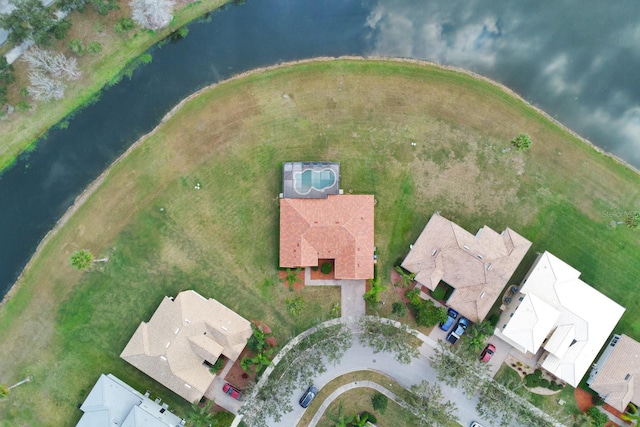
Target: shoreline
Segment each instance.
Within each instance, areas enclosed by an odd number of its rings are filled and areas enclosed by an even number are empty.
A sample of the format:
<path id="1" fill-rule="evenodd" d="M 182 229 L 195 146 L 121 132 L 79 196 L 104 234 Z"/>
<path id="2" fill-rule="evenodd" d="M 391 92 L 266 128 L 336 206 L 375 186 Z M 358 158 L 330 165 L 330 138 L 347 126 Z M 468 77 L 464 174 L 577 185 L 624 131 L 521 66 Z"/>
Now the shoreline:
<path id="1" fill-rule="evenodd" d="M 468 70 L 451 66 L 443 65 L 428 61 L 405 58 L 401 58 L 350 56 L 329 57 L 324 56 L 285 62 L 246 71 L 200 89 L 183 99 L 166 113 L 152 130 L 138 139 L 118 157 L 74 199 L 73 203 L 56 222 L 52 229 L 48 231 L 42 239 L 14 282 L 8 289 L 0 304 L 0 311 L 19 289 L 19 283 L 45 246 L 67 222 L 72 216 L 101 185 L 110 173 L 113 167 L 123 160 L 132 151 L 157 132 L 164 123 L 172 117 L 187 103 L 208 90 L 212 90 L 218 86 L 249 76 L 281 68 L 285 68 L 308 63 L 346 60 L 357 61 L 375 61 L 404 62 L 422 66 L 430 66 L 444 70 L 464 74 L 490 84 L 525 104 L 560 128 L 591 148 L 598 153 L 610 158 L 622 166 L 640 175 L 640 170 L 617 156 L 605 151 L 552 117 L 543 110 L 531 104 L 516 92 L 500 83 Z"/>

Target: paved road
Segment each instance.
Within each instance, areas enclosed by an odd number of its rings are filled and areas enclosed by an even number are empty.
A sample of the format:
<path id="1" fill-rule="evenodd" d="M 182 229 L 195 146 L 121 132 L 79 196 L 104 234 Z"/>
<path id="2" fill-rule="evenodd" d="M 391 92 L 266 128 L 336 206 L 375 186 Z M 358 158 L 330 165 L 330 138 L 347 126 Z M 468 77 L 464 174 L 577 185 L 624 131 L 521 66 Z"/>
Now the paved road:
<path id="1" fill-rule="evenodd" d="M 437 376 L 434 370 L 429 365 L 428 358 L 433 352 L 433 348 L 429 344 L 425 344 L 420 348 L 421 356 L 407 365 L 399 364 L 391 353 L 380 353 L 374 354 L 372 350 L 359 344 L 356 340 L 353 345 L 345 354 L 339 363 L 334 367 L 328 366 L 327 372 L 316 377 L 314 383 L 319 389 L 338 376 L 349 372 L 366 369 L 376 370 L 392 377 L 401 385 L 406 388 L 425 380 L 431 383 L 437 383 Z M 474 420 L 489 426 L 489 424 L 478 415 L 475 409 L 478 398 L 467 398 L 460 390 L 440 384 L 445 398 L 455 402 L 458 409 L 457 413 L 461 424 L 465 426 Z M 305 411 L 296 402 L 308 385 L 304 384 L 300 386 L 296 393 L 292 397 L 293 411 L 284 415 L 279 424 L 270 419 L 267 425 L 287 427 L 295 426 Z"/>

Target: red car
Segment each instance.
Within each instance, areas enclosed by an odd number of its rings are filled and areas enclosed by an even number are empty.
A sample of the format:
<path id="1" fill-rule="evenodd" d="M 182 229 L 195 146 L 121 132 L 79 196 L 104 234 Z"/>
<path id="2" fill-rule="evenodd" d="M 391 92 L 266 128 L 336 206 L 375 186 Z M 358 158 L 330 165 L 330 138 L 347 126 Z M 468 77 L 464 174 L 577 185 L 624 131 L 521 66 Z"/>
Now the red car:
<path id="1" fill-rule="evenodd" d="M 242 394 L 239 390 L 228 383 L 225 383 L 225 384 L 222 389 L 224 393 L 233 398 L 237 400 L 241 400 L 242 398 Z"/>
<path id="2" fill-rule="evenodd" d="M 481 353 L 479 357 L 479 360 L 483 362 L 488 362 L 491 358 L 495 352 L 496 350 L 495 346 L 492 344 L 487 344 L 487 345 Z"/>

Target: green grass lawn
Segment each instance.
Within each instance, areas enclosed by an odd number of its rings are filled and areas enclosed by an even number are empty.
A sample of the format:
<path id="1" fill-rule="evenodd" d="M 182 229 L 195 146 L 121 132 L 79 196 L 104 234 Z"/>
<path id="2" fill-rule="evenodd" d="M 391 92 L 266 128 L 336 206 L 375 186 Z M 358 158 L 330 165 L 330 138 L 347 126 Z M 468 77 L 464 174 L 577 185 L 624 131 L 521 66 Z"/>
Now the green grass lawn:
<path id="1" fill-rule="evenodd" d="M 348 391 L 342 394 L 330 404 L 325 414 L 318 422 L 319 427 L 335 425 L 326 414 L 327 413 L 337 417 L 339 410 L 339 405 L 343 405 L 343 414 L 347 417 L 365 411 L 372 413 L 378 420 L 376 424 L 380 426 L 413 426 L 417 425 L 415 417 L 412 413 L 389 399 L 387 408 L 384 414 L 374 410 L 372 406 L 371 399 L 375 392 L 373 389 L 363 387 Z M 332 392 L 343 385 L 360 381 L 371 381 L 384 387 L 402 399 L 408 399 L 409 392 L 391 378 L 378 372 L 368 370 L 348 373 L 335 378 L 323 387 L 297 424 L 301 427 L 307 426 L 318 410 L 320 406 Z M 460 427 L 459 423 L 451 422 L 447 427 Z"/>
<path id="2" fill-rule="evenodd" d="M 102 185 L 44 247 L 21 278 L 17 292 L 0 311 L 0 381 L 11 384 L 30 374 L 35 380 L 14 390 L 9 399 L 1 403 L 0 426 L 70 425 L 81 416 L 76 408 L 100 374 L 111 372 L 140 390 L 153 390 L 181 414 L 190 406 L 117 357 L 141 320 L 147 321 L 163 297 L 189 288 L 217 299 L 248 319 L 263 320 L 271 326 L 280 344 L 327 317 L 340 297 L 338 289 L 316 288 L 299 291 L 306 301 L 305 315 L 291 319 L 283 301 L 293 294 L 278 279 L 278 194 L 281 190 L 281 162 L 296 160 L 339 161 L 344 192 L 375 194 L 375 231 L 379 274 L 386 285 L 394 262 L 405 254 L 435 210 L 474 233 L 484 223 L 499 231 L 508 226 L 535 242 L 518 274 L 523 275 L 538 251 L 549 250 L 584 273 L 581 278 L 628 308 L 616 330 L 640 340 L 635 286 L 640 275 L 640 234 L 625 227 L 610 228 L 607 211 L 638 209 L 640 177 L 582 143 L 532 109 L 488 83 L 463 74 L 405 62 L 340 60 L 277 68 L 224 83 L 197 96 L 110 170 Z M 90 249 L 97 257 L 109 256 L 110 261 L 89 272 L 77 272 L 70 267 L 69 256 L 77 249 Z M 529 133 L 534 141 L 531 150 L 502 152 L 519 132 Z M 381 312 L 387 315 L 398 295 L 387 288 Z"/>

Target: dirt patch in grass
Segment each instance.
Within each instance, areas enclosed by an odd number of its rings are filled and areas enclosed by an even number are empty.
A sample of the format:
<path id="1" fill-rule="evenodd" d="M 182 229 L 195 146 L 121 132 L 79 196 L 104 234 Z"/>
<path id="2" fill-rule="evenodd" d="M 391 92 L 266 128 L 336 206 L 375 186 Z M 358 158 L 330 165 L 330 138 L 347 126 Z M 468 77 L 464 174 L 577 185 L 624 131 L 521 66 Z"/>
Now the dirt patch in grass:
<path id="1" fill-rule="evenodd" d="M 639 303 L 627 298 L 640 274 L 640 234 L 622 227 L 611 228 L 602 207 L 638 207 L 640 177 L 571 136 L 498 88 L 462 74 L 408 62 L 339 60 L 286 66 L 226 82 L 195 96 L 110 170 L 99 187 L 56 234 L 50 238 L 22 276 L 13 295 L 0 312 L 0 379 L 11 384 L 30 374 L 35 380 L 14 390 L 3 408 L 3 421 L 14 426 L 75 424 L 81 415 L 75 406 L 84 399 L 101 372 L 112 372 L 139 390 L 152 390 L 180 414 L 188 412 L 190 405 L 121 360 L 118 356 L 141 321 L 148 320 L 164 297 L 189 288 L 216 299 L 246 318 L 269 323 L 280 345 L 322 320 L 333 317 L 341 295 L 338 287 L 305 287 L 295 292 L 304 299 L 305 312 L 294 318 L 287 313 L 285 300 L 292 297 L 286 286 L 278 286 L 278 195 L 281 191 L 281 162 L 293 159 L 341 162 L 341 183 L 346 192 L 376 195 L 376 244 L 382 284 L 391 284 L 389 277 L 393 263 L 404 256 L 436 209 L 471 232 L 486 224 L 499 231 L 509 226 L 535 243 L 523 264 L 532 262 L 536 251 L 547 249 L 584 273 L 582 278 L 617 301 L 625 301 L 628 310 L 619 325 L 619 331 L 640 339 Z M 111 261 L 87 273 L 75 271 L 68 260 L 76 249 L 89 249 L 98 257 L 108 256 Z M 501 152 L 519 131 L 530 134 L 535 144 L 525 153 Z M 380 313 L 389 317 L 392 303 L 401 299 L 391 286 L 383 292 Z M 328 98 L 334 108 L 326 108 Z"/>

